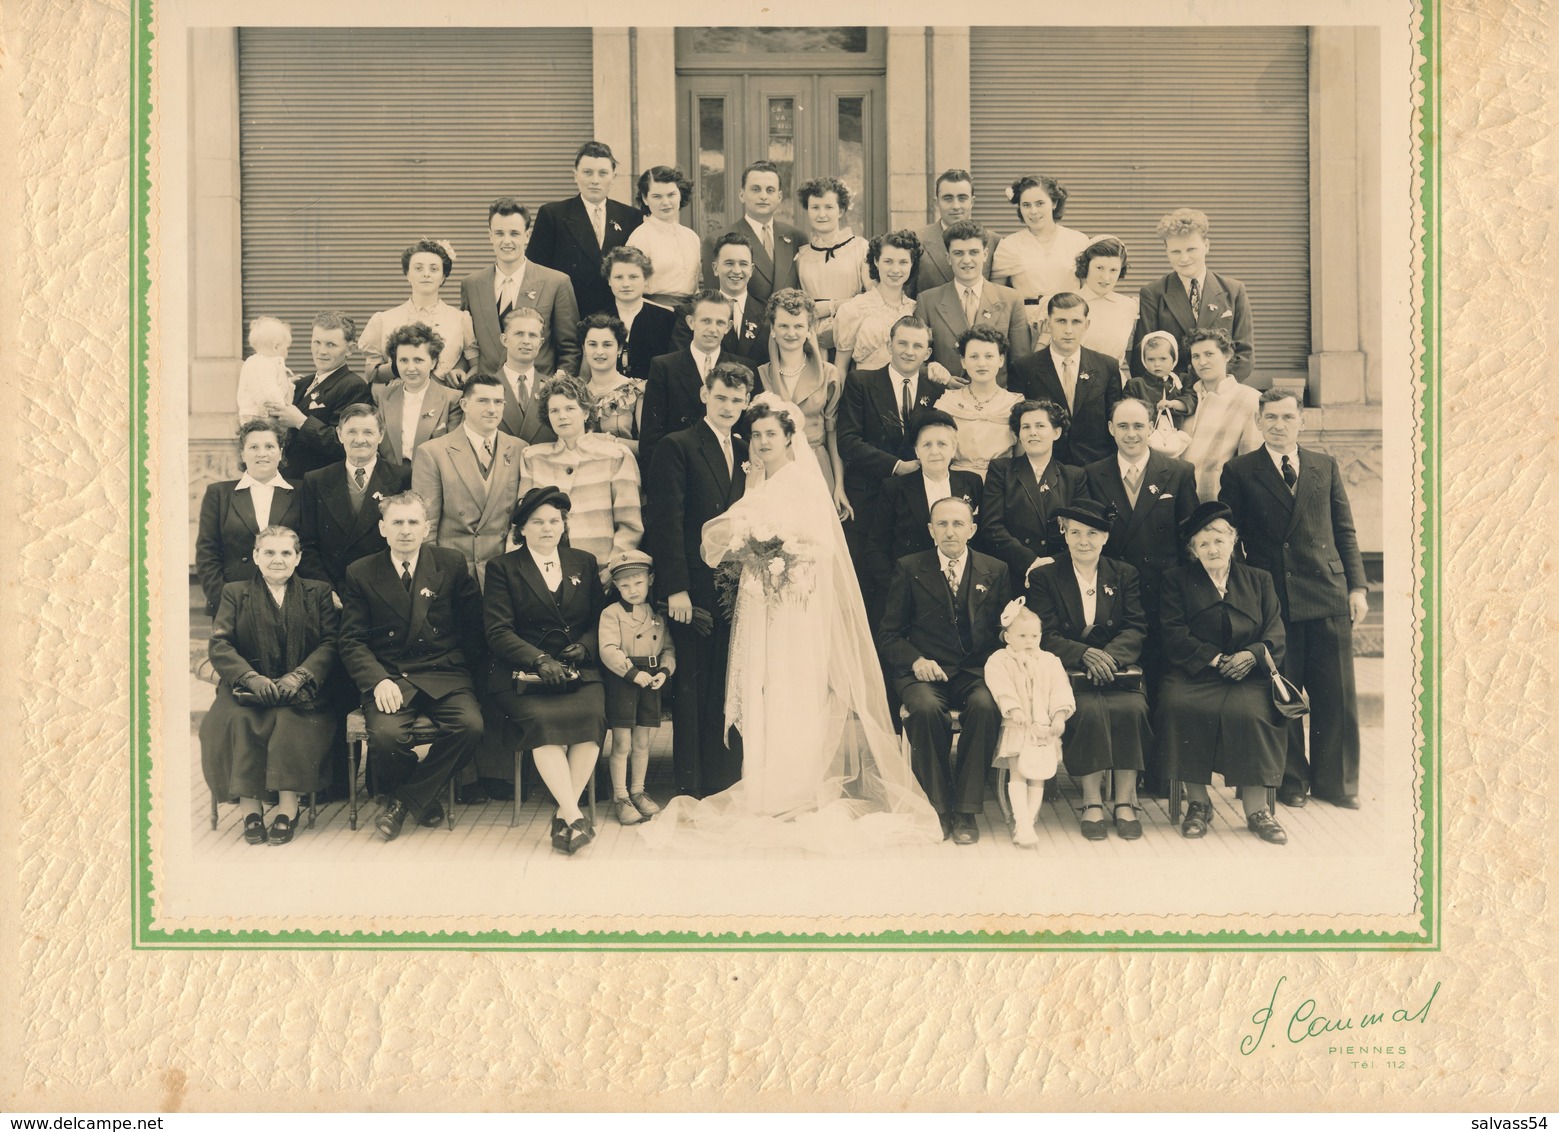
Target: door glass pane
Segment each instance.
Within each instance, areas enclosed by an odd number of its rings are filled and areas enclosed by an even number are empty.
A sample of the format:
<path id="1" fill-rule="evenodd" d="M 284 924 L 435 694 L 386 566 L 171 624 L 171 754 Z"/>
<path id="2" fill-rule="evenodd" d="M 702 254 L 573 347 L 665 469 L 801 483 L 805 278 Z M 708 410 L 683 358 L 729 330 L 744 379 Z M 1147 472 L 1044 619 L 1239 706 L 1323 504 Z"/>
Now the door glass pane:
<path id="1" fill-rule="evenodd" d="M 793 97 L 770 97 L 766 104 L 766 159 L 775 163 L 778 168 L 783 201 L 775 215 L 787 223 L 794 223 L 794 177 L 796 153 L 796 103 Z"/>
<path id="2" fill-rule="evenodd" d="M 838 175 L 849 187 L 853 199 L 849 224 L 860 235 L 871 218 L 866 215 L 869 199 L 865 182 L 864 97 L 839 97 L 836 110 L 837 148 L 836 158 Z"/>
<path id="3" fill-rule="evenodd" d="M 822 52 L 865 53 L 867 49 L 867 27 L 802 27 L 798 28 L 708 27 L 692 29 L 691 45 L 694 51 L 716 54 L 737 54 L 748 53 L 785 54 Z"/>
<path id="4" fill-rule="evenodd" d="M 698 98 L 697 133 L 697 194 L 705 234 L 717 234 L 725 231 L 729 219 L 727 211 L 726 128 L 726 99 L 716 98 Z"/>

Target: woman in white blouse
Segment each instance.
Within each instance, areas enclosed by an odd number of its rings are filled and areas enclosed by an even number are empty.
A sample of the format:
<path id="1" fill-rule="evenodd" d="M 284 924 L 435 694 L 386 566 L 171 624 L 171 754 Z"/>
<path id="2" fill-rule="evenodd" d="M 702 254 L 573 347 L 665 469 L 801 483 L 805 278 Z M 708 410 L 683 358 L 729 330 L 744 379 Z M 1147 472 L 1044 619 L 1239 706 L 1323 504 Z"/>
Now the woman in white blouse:
<path id="1" fill-rule="evenodd" d="M 384 344 L 398 327 L 420 322 L 436 331 L 443 343 L 433 377 L 447 387 L 459 389 L 480 355 L 470 313 L 442 301 L 439 291 L 452 270 L 456 255 L 448 241 L 423 238 L 402 251 L 402 271 L 410 285 L 411 297 L 401 305 L 372 315 L 358 343 L 365 356 L 365 378 L 371 383 L 387 383 L 395 378 Z"/>
<path id="2" fill-rule="evenodd" d="M 1076 258 L 1090 242 L 1085 234 L 1060 225 L 1069 191 L 1052 177 L 1027 175 L 1014 182 L 1007 191 L 1007 199 L 1015 205 L 1024 228 L 1003 238 L 994 253 L 991 278 L 1017 290 L 1025 301 L 1030 325 L 1039 330 L 1044 320 L 1045 301 L 1055 293 L 1073 290 Z"/>
<path id="3" fill-rule="evenodd" d="M 644 171 L 637 182 L 637 202 L 647 219 L 629 235 L 627 246 L 642 249 L 652 262 L 656 291 L 648 295 L 650 301 L 674 308 L 688 299 L 700 286 L 702 249 L 699 234 L 679 222 L 681 211 L 691 202 L 692 186 L 680 169 L 659 164 Z"/>
<path id="4" fill-rule="evenodd" d="M 1088 304 L 1089 326 L 1082 345 L 1117 360 L 1123 384 L 1130 378 L 1130 350 L 1138 316 L 1137 297 L 1119 294 L 1116 289 L 1118 282 L 1125 277 L 1130 262 L 1125 244 L 1114 236 L 1102 235 L 1093 238 L 1075 260 L 1076 288 Z"/>
<path id="5" fill-rule="evenodd" d="M 889 364 L 889 336 L 893 325 L 901 318 L 914 313 L 916 302 L 913 285 L 922 252 L 920 241 L 912 231 L 905 229 L 887 233 L 871 239 L 866 258 L 868 272 L 875 285 L 840 305 L 835 324 L 836 364 L 841 371 L 881 369 Z"/>

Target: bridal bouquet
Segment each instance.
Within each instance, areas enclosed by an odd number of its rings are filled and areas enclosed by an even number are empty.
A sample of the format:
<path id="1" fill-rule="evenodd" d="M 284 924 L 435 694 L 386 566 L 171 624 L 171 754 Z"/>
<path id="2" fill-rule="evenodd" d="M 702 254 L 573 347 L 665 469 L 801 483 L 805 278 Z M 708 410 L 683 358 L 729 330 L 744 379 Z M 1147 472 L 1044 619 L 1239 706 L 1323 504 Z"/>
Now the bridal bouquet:
<path id="1" fill-rule="evenodd" d="M 815 547 L 795 533 L 781 530 L 770 524 L 750 521 L 740 523 L 733 529 L 727 551 L 715 575 L 717 596 L 728 615 L 734 614 L 743 576 L 749 571 L 761 586 L 767 604 L 772 607 L 805 596 L 815 584 Z"/>

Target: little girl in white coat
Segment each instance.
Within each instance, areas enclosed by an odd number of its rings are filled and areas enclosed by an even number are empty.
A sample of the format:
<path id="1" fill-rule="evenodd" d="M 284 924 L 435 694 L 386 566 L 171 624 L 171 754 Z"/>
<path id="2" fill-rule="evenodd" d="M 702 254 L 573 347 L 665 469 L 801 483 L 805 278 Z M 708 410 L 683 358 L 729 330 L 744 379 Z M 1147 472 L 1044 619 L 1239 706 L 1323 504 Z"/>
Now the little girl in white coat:
<path id="1" fill-rule="evenodd" d="M 259 316 L 250 323 L 249 343 L 255 352 L 241 366 L 236 398 L 240 423 L 268 417 L 267 403 L 292 404 L 295 377 L 287 367 L 285 359 L 292 340 L 291 330 L 285 322 L 268 316 Z"/>
<path id="2" fill-rule="evenodd" d="M 1042 624 L 1020 596 L 1007 604 L 1000 617 L 1005 647 L 992 653 L 985 666 L 985 682 L 1003 715 L 1002 735 L 993 765 L 1009 770 L 1008 791 L 1014 818 L 1014 842 L 1022 847 L 1039 844 L 1035 828 L 1044 799 L 1044 782 L 1056 773 L 1060 755 L 1060 740 L 1067 719 L 1077 710 L 1070 683 L 1059 657 L 1040 649 Z"/>

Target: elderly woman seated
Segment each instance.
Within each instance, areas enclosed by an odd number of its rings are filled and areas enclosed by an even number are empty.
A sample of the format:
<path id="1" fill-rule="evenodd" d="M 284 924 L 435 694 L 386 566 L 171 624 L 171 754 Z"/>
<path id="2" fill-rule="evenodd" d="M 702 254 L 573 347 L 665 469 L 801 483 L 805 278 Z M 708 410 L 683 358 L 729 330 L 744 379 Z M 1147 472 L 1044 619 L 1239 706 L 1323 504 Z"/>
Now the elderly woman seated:
<path id="1" fill-rule="evenodd" d="M 1163 574 L 1161 598 L 1162 644 L 1169 667 L 1158 693 L 1156 730 L 1170 777 L 1184 783 L 1189 801 L 1181 832 L 1187 839 L 1204 837 L 1213 816 L 1207 790 L 1214 772 L 1221 774 L 1226 785 L 1241 788 L 1248 829 L 1266 842 L 1284 844 L 1288 836 L 1265 805 L 1265 788 L 1281 784 L 1286 754 L 1286 722 L 1274 709 L 1268 675 L 1281 665 L 1285 635 L 1273 580 L 1266 572 L 1233 560 L 1238 537 L 1229 507 L 1217 501 L 1200 504 L 1180 532 L 1195 562 Z"/>
<path id="2" fill-rule="evenodd" d="M 287 526 L 266 526 L 253 541 L 258 577 L 224 585 L 210 637 L 209 659 L 221 678 L 215 699 L 200 727 L 203 773 L 216 801 L 238 800 L 243 818 L 243 835 L 248 844 L 287 844 L 295 832 L 301 794 L 318 790 L 338 721 L 322 691 L 336 664 L 340 621 L 329 583 L 296 576 L 302 550 L 297 534 Z M 280 792 L 269 833 L 263 821 L 261 799 L 268 790 Z"/>
<path id="3" fill-rule="evenodd" d="M 1090 841 L 1107 837 L 1102 789 L 1106 774 L 1113 778 L 1112 820 L 1118 835 L 1128 841 L 1142 837 L 1135 804 L 1135 783 L 1153 739 L 1139 665 L 1147 626 L 1139 595 L 1137 571 L 1130 565 L 1101 557 L 1112 522 L 1102 504 L 1084 498 L 1056 510 L 1068 551 L 1068 556 L 1040 567 L 1030 575 L 1029 605 L 1043 623 L 1042 647 L 1059 657 L 1072 677 L 1076 711 L 1068 721 L 1062 740 L 1062 757 L 1068 773 L 1079 780 L 1083 794 L 1081 832 Z"/>

